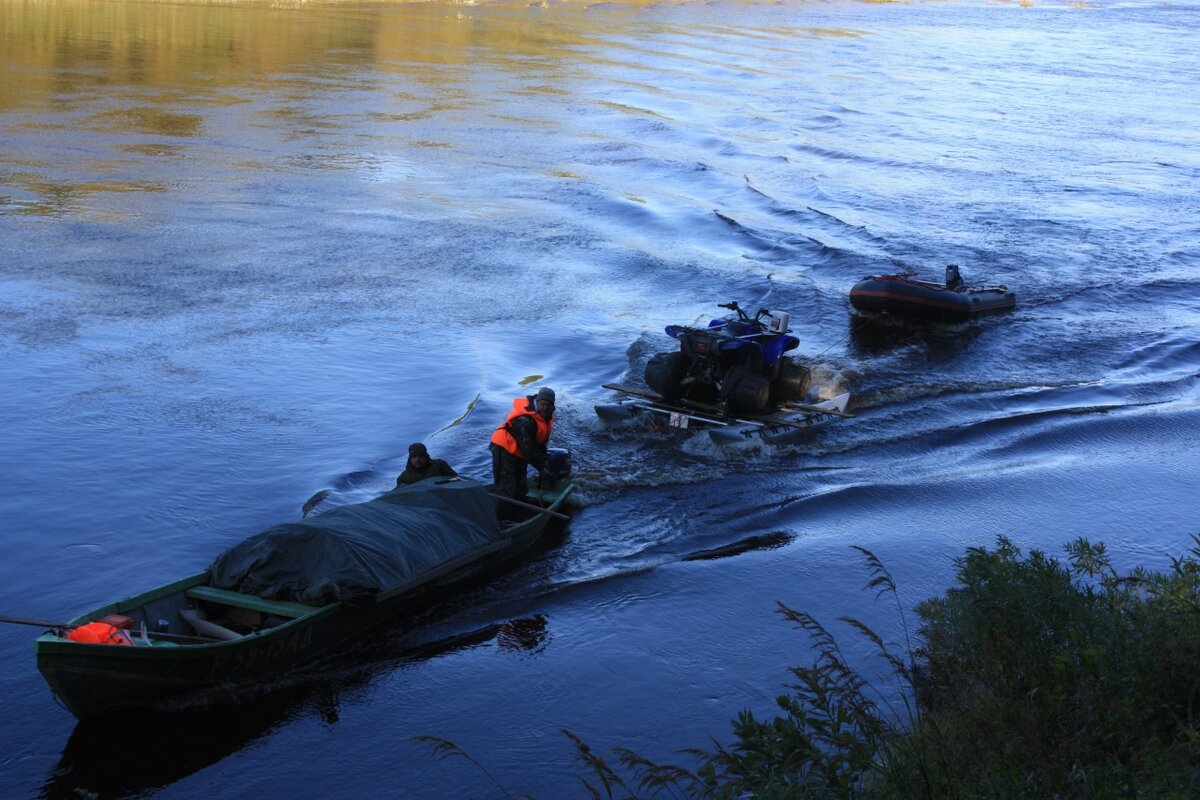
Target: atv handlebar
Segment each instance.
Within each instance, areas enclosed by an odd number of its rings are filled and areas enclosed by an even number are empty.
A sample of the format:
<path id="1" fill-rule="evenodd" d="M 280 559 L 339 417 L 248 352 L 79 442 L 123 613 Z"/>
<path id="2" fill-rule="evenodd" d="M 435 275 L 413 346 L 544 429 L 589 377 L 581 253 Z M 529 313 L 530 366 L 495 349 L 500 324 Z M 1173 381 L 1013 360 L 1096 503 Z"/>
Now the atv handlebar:
<path id="1" fill-rule="evenodd" d="M 738 304 L 735 300 L 728 303 L 718 304 L 718 308 L 723 308 L 731 310 L 737 313 L 739 320 L 747 323 L 759 325 L 763 327 L 760 321 L 762 318 L 770 315 L 770 310 L 764 307 L 759 309 L 756 313 L 754 317 L 750 317 Z"/>

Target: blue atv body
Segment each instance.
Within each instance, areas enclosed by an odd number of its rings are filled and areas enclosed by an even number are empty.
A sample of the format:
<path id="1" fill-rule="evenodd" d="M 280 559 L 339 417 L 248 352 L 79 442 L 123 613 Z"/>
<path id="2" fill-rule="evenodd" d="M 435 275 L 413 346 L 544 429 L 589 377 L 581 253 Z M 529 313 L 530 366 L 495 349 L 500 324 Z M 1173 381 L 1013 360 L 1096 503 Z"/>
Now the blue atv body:
<path id="1" fill-rule="evenodd" d="M 713 320 L 705 327 L 668 325 L 665 332 L 679 342 L 679 351 L 655 354 L 649 361 L 645 373 L 647 385 L 668 400 L 720 405 L 726 413 L 760 414 L 803 398 L 808 388 L 809 371 L 784 355 L 799 346 L 799 340 L 788 333 L 789 315 L 762 308 L 752 317 L 733 302 L 719 307 L 732 310 L 735 315 Z"/>

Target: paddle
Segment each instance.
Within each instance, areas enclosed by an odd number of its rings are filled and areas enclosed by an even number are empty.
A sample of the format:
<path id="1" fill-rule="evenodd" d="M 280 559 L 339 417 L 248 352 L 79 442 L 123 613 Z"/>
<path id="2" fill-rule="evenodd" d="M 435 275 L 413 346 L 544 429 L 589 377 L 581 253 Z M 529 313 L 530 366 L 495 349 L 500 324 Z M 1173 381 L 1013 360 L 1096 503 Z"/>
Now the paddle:
<path id="1" fill-rule="evenodd" d="M 57 629 L 68 630 L 79 626 L 64 623 L 24 618 L 0 614 L 0 623 L 6 623 L 26 625 L 47 629 Z M 202 643 L 212 642 L 217 640 L 206 637 L 200 637 L 149 631 L 145 631 L 149 637 L 171 641 Z M 135 634 L 141 636 L 141 632 Z"/>
<path id="2" fill-rule="evenodd" d="M 529 510 L 540 512 L 559 519 L 570 520 L 569 516 L 549 509 L 492 492 L 488 492 L 489 496 L 495 499 Z M 461 475 L 460 477 L 448 478 L 437 481 L 440 484 L 462 480 Z"/>
<path id="3" fill-rule="evenodd" d="M 73 626 L 62 623 L 16 617 L 0 614 L 0 622 L 26 625 L 44 628 L 68 628 Z"/>
<path id="4" fill-rule="evenodd" d="M 569 520 L 570 516 L 541 507 L 534 504 L 528 503 L 501 495 L 489 492 L 488 494 L 493 498 L 523 508 L 546 514 L 553 517 L 565 520 Z"/>

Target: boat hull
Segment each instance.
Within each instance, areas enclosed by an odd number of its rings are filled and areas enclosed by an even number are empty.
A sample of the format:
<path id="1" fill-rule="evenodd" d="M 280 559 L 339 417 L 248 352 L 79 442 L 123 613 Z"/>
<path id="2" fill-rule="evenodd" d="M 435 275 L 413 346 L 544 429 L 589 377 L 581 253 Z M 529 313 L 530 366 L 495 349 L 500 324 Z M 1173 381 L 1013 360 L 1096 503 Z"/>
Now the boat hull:
<path id="1" fill-rule="evenodd" d="M 376 616 L 375 608 L 347 619 L 347 609 L 340 603 L 324 607 L 315 614 L 271 629 L 270 634 L 245 637 L 239 640 L 175 646 L 120 646 L 76 643 L 51 633 L 40 636 L 35 645 L 38 669 L 62 704 L 80 719 L 96 717 L 132 707 L 153 708 L 167 701 L 224 685 L 237 685 L 271 674 L 278 675 L 336 645 L 343 638 L 364 630 L 369 617 Z M 75 622 L 81 623 L 113 613 L 123 614 L 133 611 L 139 598 L 132 598 L 85 614 Z M 180 583 L 182 588 L 204 584 L 208 577 L 203 572 Z M 141 597 L 154 600 L 155 591 Z"/>
<path id="2" fill-rule="evenodd" d="M 980 316 L 1008 311 L 1016 306 L 1016 295 L 1003 286 L 948 288 L 944 285 L 914 279 L 905 275 L 887 275 L 863 278 L 850 289 L 850 304 L 858 312 L 899 315 L 915 319 L 950 322 L 962 322 Z"/>
<path id="3" fill-rule="evenodd" d="M 35 641 L 37 667 L 62 704 L 80 719 L 100 717 L 133 708 L 163 709 L 222 687 L 250 684 L 278 676 L 333 650 L 341 643 L 369 629 L 430 604 L 478 578 L 501 571 L 547 539 L 553 527 L 550 515 L 540 514 L 508 530 L 505 539 L 481 549 L 481 554 L 383 601 L 364 607 L 338 602 L 315 608 L 293 619 L 235 640 L 192 643 L 150 640 L 153 644 L 129 646 L 90 644 L 68 640 L 50 630 Z M 137 641 L 139 623 L 176 612 L 189 604 L 188 591 L 196 592 L 207 585 L 208 573 L 200 573 L 80 615 L 70 625 L 82 624 L 114 613 L 135 618 L 133 637 Z M 530 497 L 556 511 L 574 488 L 566 483 L 550 491 L 531 490 Z"/>

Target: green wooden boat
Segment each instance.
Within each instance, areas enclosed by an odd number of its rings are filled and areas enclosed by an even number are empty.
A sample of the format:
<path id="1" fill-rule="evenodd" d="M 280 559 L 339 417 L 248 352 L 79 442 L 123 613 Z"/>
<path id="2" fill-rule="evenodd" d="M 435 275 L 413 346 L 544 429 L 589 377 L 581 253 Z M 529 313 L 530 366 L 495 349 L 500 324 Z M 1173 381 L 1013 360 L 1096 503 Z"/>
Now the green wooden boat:
<path id="1" fill-rule="evenodd" d="M 544 509 L 516 524 L 483 531 L 478 542 L 435 564 L 423 564 L 415 575 L 390 583 L 368 601 L 300 602 L 219 585 L 221 559 L 207 570 L 77 616 L 63 629 L 51 630 L 38 637 L 35 646 L 38 669 L 63 704 L 80 720 L 133 708 L 163 708 L 180 698 L 224 686 L 248 684 L 289 671 L 369 628 L 426 606 L 467 583 L 508 566 L 546 539 L 574 485 L 564 480 L 549 488 L 532 489 L 528 499 Z M 128 632 L 134 645 L 93 644 L 66 639 L 66 630 L 110 615 L 121 615 L 134 620 Z M 404 490 L 399 489 L 367 503 L 346 507 L 341 519 L 371 512 Z M 468 491 L 488 497 L 486 486 L 462 480 Z M 411 532 L 384 531 L 383 536 L 405 537 Z M 448 538 L 461 539 L 461 528 Z M 335 517 L 332 512 L 314 518 Z"/>

